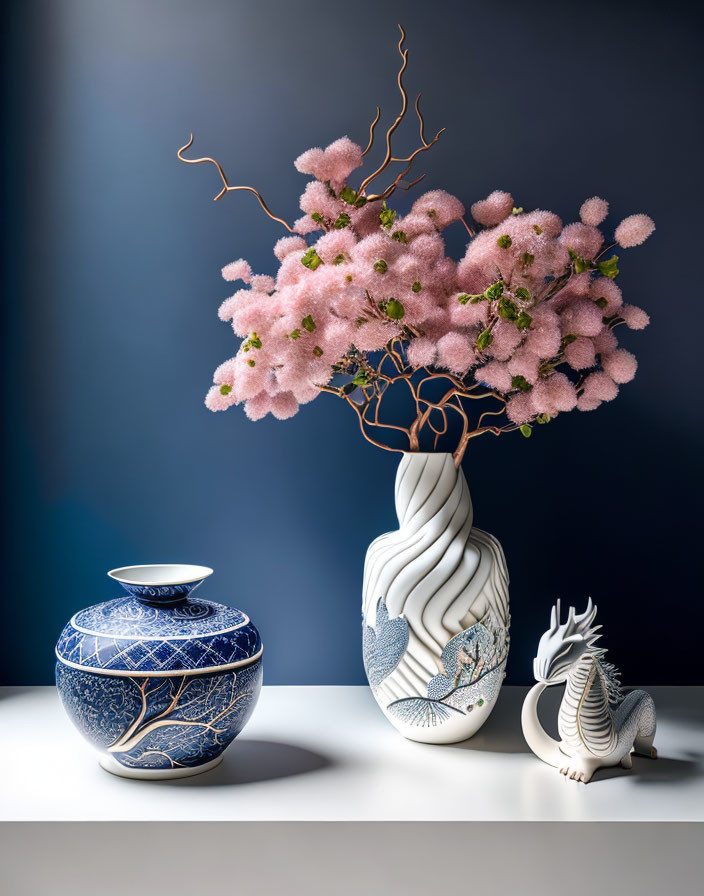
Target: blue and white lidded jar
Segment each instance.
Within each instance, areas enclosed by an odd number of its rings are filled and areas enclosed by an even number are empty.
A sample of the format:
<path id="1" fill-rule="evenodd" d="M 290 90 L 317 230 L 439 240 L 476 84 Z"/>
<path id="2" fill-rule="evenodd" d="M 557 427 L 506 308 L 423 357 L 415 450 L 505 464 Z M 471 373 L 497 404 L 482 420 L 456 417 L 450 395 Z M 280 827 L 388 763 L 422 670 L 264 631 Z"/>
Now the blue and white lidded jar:
<path id="1" fill-rule="evenodd" d="M 128 595 L 78 611 L 64 628 L 56 647 L 56 683 L 64 708 L 80 732 L 102 753 L 100 766 L 117 775 L 135 778 L 170 778 L 199 774 L 220 763 L 224 750 L 242 730 L 257 703 L 262 681 L 262 641 L 256 628 L 242 611 L 192 596 L 192 592 L 213 570 L 200 566 L 165 564 L 114 569 L 107 574 L 122 584 Z"/>

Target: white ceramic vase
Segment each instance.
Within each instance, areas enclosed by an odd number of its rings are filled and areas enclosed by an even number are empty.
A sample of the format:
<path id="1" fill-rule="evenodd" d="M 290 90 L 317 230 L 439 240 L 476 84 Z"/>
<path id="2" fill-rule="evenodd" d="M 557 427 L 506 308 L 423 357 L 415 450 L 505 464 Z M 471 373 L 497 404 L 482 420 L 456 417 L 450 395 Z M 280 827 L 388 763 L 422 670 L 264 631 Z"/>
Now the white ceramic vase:
<path id="1" fill-rule="evenodd" d="M 399 529 L 376 538 L 369 547 L 365 561 L 363 599 L 363 645 L 365 669 L 373 694 L 388 719 L 406 738 L 427 743 L 454 743 L 473 736 L 490 714 L 503 680 L 509 641 L 508 574 L 502 548 L 494 537 L 473 527 L 473 507 L 463 470 L 456 468 L 451 453 L 405 453 L 396 475 L 395 500 Z"/>

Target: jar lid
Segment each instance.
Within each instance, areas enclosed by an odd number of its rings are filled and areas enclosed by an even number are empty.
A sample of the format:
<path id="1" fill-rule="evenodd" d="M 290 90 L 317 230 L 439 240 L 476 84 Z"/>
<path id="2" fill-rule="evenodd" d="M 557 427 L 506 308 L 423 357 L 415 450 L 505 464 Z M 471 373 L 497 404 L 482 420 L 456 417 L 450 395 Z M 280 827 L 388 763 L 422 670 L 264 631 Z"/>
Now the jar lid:
<path id="1" fill-rule="evenodd" d="M 262 643 L 258 632 L 247 615 L 240 610 L 191 596 L 181 596 L 179 602 L 154 602 L 154 595 L 142 596 L 131 594 L 89 607 L 76 613 L 63 630 L 56 647 L 57 659 L 70 667 L 106 675 L 126 675 L 138 677 L 158 677 L 211 672 L 222 672 L 249 664 L 262 656 Z"/>

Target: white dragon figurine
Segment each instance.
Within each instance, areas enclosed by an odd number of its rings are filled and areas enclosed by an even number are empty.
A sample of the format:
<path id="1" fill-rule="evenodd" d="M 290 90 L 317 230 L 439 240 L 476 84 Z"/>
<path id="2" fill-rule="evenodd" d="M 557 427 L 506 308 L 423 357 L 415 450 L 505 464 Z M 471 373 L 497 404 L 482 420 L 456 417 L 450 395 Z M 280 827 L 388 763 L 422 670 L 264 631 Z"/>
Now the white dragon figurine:
<path id="1" fill-rule="evenodd" d="M 623 696 L 616 667 L 604 661 L 605 650 L 593 646 L 601 635 L 597 633 L 601 626 L 592 626 L 597 611 L 590 598 L 585 612 L 579 616 L 571 606 L 565 624 L 560 623 L 560 600 L 552 607 L 550 628 L 541 636 L 534 664 L 534 675 L 537 681 L 524 700 L 521 719 L 524 736 L 530 748 L 540 759 L 553 766 L 570 779 L 587 783 L 598 768 L 608 766 L 632 767 L 631 750 L 654 759 L 658 756 L 653 744 L 656 727 L 655 707 L 652 697 L 644 690 L 634 690 Z M 559 742 L 549 736 L 540 725 L 537 712 L 538 698 L 548 686 L 566 683 L 558 717 Z"/>

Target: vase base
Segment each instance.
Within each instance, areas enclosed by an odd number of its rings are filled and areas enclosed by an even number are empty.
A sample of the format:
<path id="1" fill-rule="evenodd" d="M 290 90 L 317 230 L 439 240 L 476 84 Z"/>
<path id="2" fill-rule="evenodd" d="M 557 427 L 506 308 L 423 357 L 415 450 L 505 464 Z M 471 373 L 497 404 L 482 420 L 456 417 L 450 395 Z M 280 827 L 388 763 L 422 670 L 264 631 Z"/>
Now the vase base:
<path id="1" fill-rule="evenodd" d="M 492 711 L 496 701 L 486 703 L 481 707 L 475 707 L 471 713 L 466 713 L 450 718 L 442 724 L 435 726 L 425 726 L 405 724 L 391 714 L 385 708 L 384 712 L 387 718 L 401 735 L 408 740 L 424 744 L 445 745 L 460 743 L 469 739 L 475 735 L 483 725 Z"/>
<path id="2" fill-rule="evenodd" d="M 163 780 L 188 777 L 200 774 L 215 768 L 222 762 L 223 754 L 210 761 L 196 766 L 167 769 L 156 769 L 130 768 L 119 763 L 111 756 L 103 756 L 99 761 L 101 768 L 114 775 L 127 778 L 146 780 Z"/>

